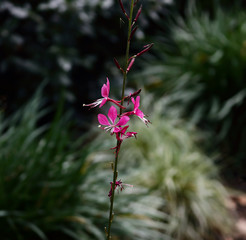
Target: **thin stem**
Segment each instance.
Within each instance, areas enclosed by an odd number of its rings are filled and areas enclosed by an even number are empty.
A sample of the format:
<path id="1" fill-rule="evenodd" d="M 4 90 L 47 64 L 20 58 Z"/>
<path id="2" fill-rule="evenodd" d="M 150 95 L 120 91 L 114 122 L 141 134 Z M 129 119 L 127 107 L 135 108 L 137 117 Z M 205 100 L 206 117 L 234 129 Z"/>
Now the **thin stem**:
<path id="1" fill-rule="evenodd" d="M 127 70 L 129 57 L 130 41 L 132 39 L 130 39 L 132 27 L 133 10 L 134 6 L 134 2 L 135 1 L 131 0 L 130 15 L 128 25 L 128 34 L 126 47 L 125 62 L 125 68 L 123 74 L 123 81 L 122 90 L 121 105 L 123 105 L 124 101 L 124 96 L 125 88 L 127 77 Z M 122 113 L 122 109 L 120 109 L 120 116 Z"/>
<path id="2" fill-rule="evenodd" d="M 113 219 L 113 209 L 114 199 L 115 189 L 115 185 L 118 173 L 117 168 L 119 151 L 120 149 L 120 144 L 118 140 L 117 142 L 116 153 L 114 167 L 113 181 L 112 188 L 112 194 L 110 200 L 110 209 L 109 220 L 107 232 L 107 238 L 108 240 L 111 239 L 111 226 Z"/>
<path id="3" fill-rule="evenodd" d="M 118 159 L 121 143 L 118 139 L 117 141 L 116 152 L 115 156 L 114 169 L 113 178 L 112 189 L 112 193 L 110 201 L 110 206 L 109 219 L 108 228 L 106 232 L 107 240 L 108 240 L 112 239 L 111 234 L 111 227 L 113 219 L 113 207 L 114 203 L 115 187 L 116 182 L 118 175 L 117 164 L 118 166 Z M 125 68 L 123 74 L 123 80 L 122 91 L 121 104 L 123 107 L 124 101 L 125 88 L 127 77 L 127 71 L 129 55 L 130 45 L 130 39 L 132 27 L 133 12 L 134 4 L 134 0 L 131 0 L 130 12 L 128 24 L 128 33 L 126 49 L 125 60 Z M 122 110 L 120 107 L 120 115 L 122 114 Z"/>

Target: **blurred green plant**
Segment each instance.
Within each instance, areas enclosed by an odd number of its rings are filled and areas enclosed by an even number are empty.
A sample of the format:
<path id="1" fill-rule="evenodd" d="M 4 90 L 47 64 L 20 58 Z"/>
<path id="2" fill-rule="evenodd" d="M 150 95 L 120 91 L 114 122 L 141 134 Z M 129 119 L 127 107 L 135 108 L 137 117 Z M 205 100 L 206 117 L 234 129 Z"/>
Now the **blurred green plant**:
<path id="1" fill-rule="evenodd" d="M 35 96 L 22 108 L 6 119 L 1 111 L 0 120 L 0 210 L 1 240 L 17 240 L 53 239 L 66 240 L 71 239 L 100 240 L 104 239 L 103 227 L 108 218 L 108 195 L 111 171 L 102 170 L 106 163 L 97 158 L 93 158 L 95 150 L 99 151 L 104 145 L 98 141 L 87 143 L 95 134 L 76 138 L 78 132 L 74 128 L 69 114 L 63 114 L 61 103 L 53 120 L 50 124 L 40 126 L 39 121 L 50 110 L 42 108 L 42 91 L 40 88 Z M 113 229 L 113 239 L 127 239 L 132 240 L 143 239 L 148 240 L 153 235 L 155 240 L 165 239 L 163 232 L 165 225 L 159 221 L 166 216 L 158 210 L 164 203 L 156 196 L 146 195 L 147 190 L 143 188 L 136 188 L 129 198 L 129 192 L 122 194 L 115 211 L 119 217 Z"/>
<path id="2" fill-rule="evenodd" d="M 128 173 L 134 179 L 130 181 L 148 188 L 153 192 L 157 192 L 159 196 L 166 200 L 166 204 L 161 210 L 171 217 L 165 220 L 166 226 L 166 234 L 174 239 L 181 240 L 195 240 L 200 239 L 204 240 L 219 239 L 230 231 L 231 218 L 226 208 L 225 204 L 227 196 L 225 189 L 219 181 L 218 176 L 218 169 L 213 163 L 198 147 L 198 141 L 202 138 L 192 124 L 183 121 L 176 116 L 177 112 L 167 109 L 163 110 L 166 103 L 165 97 L 159 101 L 155 101 L 149 97 L 145 96 L 143 105 L 149 107 L 143 111 L 150 114 L 153 125 L 146 129 L 141 122 L 137 121 L 133 123 L 132 128 L 138 132 L 139 137 L 137 141 L 131 139 L 122 146 L 128 151 L 122 151 L 120 161 L 125 160 L 121 164 L 127 165 Z M 128 169 L 132 169 L 130 173 Z"/>
<path id="3" fill-rule="evenodd" d="M 212 139 L 210 147 L 214 150 L 219 144 L 223 158 L 227 156 L 233 156 L 233 161 L 227 161 L 226 166 L 231 172 L 231 167 L 238 170 L 245 168 L 245 156 L 246 132 L 244 126 L 246 119 L 246 85 L 245 80 L 246 74 L 246 14 L 242 12 L 228 13 L 218 9 L 215 18 L 211 20 L 207 14 L 195 10 L 191 11 L 186 21 L 180 18 L 177 23 L 171 26 L 173 42 L 168 45 L 160 44 L 156 44 L 158 59 L 152 65 L 156 66 L 150 68 L 146 66 L 145 71 L 140 77 L 146 80 L 147 89 L 155 91 L 158 95 L 169 94 L 169 105 L 179 107 L 181 113 L 203 129 L 212 132 Z"/>
<path id="4" fill-rule="evenodd" d="M 109 0 L 102 1 L 100 0 L 47 0 L 34 1 L 24 0 L 20 2 L 13 0 L 4 0 L 0 2 L 0 48 L 2 49 L 0 57 L 0 74 L 1 82 L 0 97 L 5 96 L 8 104 L 7 113 L 12 112 L 27 101 L 30 97 L 30 92 L 34 91 L 45 78 L 49 82 L 45 94 L 51 104 L 56 105 L 60 92 L 65 90 L 65 96 L 67 101 L 79 110 L 79 114 L 81 114 L 81 102 L 87 102 L 98 97 L 97 93 L 94 90 L 96 85 L 99 88 L 103 80 L 105 69 L 112 70 L 113 56 L 120 56 L 124 54 L 119 47 L 122 43 L 121 38 L 122 29 L 118 27 L 126 24 L 123 20 L 119 21 L 121 14 L 117 1 Z M 144 4 L 148 10 L 142 14 L 149 15 L 143 22 L 140 18 L 139 20 L 144 28 L 154 29 L 150 24 L 153 19 L 160 19 L 159 15 L 165 7 L 164 2 L 146 1 Z M 144 38 L 144 32 L 139 32 L 139 39 Z"/>
<path id="5" fill-rule="evenodd" d="M 81 139 L 74 141 L 70 132 L 69 116 L 64 116 L 60 119 L 61 115 L 60 108 L 56 117 L 50 126 L 38 126 L 38 121 L 47 113 L 48 109 L 41 109 L 40 90 L 28 104 L 13 115 L 5 120 L 1 114 L 0 127 L 0 169 L 1 173 L 0 184 L 0 209 L 1 239 L 71 239 L 63 235 L 71 236 L 72 238 L 79 239 L 80 233 L 84 234 L 85 239 L 100 238 L 102 234 L 93 223 L 90 219 L 93 215 L 92 213 L 93 209 L 84 205 L 85 198 L 80 189 L 85 182 L 90 170 L 86 168 L 86 157 L 89 151 L 85 148 L 81 148 Z M 97 214 L 103 214 L 98 209 Z M 89 189 L 84 189 L 84 192 Z"/>

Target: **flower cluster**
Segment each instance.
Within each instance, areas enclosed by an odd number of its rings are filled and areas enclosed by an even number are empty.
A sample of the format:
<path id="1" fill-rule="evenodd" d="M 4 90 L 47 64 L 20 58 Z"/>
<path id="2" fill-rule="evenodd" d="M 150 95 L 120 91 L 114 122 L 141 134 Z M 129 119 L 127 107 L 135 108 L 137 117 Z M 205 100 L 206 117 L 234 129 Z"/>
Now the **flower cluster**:
<path id="1" fill-rule="evenodd" d="M 124 186 L 131 187 L 132 189 L 133 185 L 125 184 L 120 180 L 116 181 L 115 184 L 114 189 L 117 190 L 115 189 L 119 188 L 117 189 L 121 191 L 125 189 Z M 110 199 L 112 196 L 113 186 L 113 182 L 110 182 L 111 188 L 110 186 L 110 190 L 108 196 Z"/>
<path id="2" fill-rule="evenodd" d="M 122 101 L 117 101 L 112 99 L 108 97 L 109 95 L 110 87 L 110 83 L 108 77 L 107 79 L 107 83 L 102 86 L 101 90 L 101 94 L 103 98 L 98 99 L 92 103 L 90 104 L 83 104 L 83 106 L 87 106 L 91 108 L 90 109 L 98 106 L 98 104 L 100 109 L 106 102 L 108 102 L 108 101 L 113 103 L 117 105 L 118 107 L 123 108 L 124 108 L 124 107 L 120 105 L 120 102 Z"/>
<path id="3" fill-rule="evenodd" d="M 117 143 L 116 147 L 111 149 L 115 149 L 115 158 L 114 167 L 113 182 L 110 182 L 111 185 L 110 190 L 108 195 L 111 201 L 111 205 L 110 209 L 109 220 L 108 233 L 106 229 L 106 233 L 107 239 L 111 239 L 110 232 L 111 225 L 113 216 L 113 211 L 114 193 L 117 188 L 122 191 L 124 189 L 123 184 L 121 180 L 117 180 L 118 174 L 117 167 L 118 157 L 121 145 L 124 140 L 132 137 L 136 138 L 137 132 L 132 131 L 128 131 L 129 125 L 130 117 L 135 115 L 141 120 L 148 126 L 150 122 L 146 117 L 144 113 L 139 109 L 140 105 L 140 95 L 141 89 L 129 95 L 124 97 L 124 93 L 127 76 L 128 73 L 131 69 L 136 59 L 151 49 L 153 45 L 153 43 L 148 44 L 144 46 L 142 50 L 136 54 L 129 56 L 130 43 L 138 27 L 136 23 L 141 13 L 142 9 L 142 4 L 139 8 L 134 18 L 133 14 L 133 10 L 137 4 L 139 0 L 130 0 L 130 10 L 128 14 L 125 9 L 122 0 L 119 0 L 120 7 L 124 15 L 128 21 L 128 34 L 127 41 L 125 63 L 123 68 L 120 64 L 115 57 L 114 62 L 116 66 L 123 74 L 122 97 L 120 101 L 115 100 L 109 97 L 110 91 L 110 83 L 108 77 L 106 83 L 102 85 L 101 92 L 102 97 L 91 103 L 82 105 L 89 107 L 89 109 L 99 106 L 99 108 L 103 107 L 107 102 L 111 102 L 113 105 L 109 109 L 107 115 L 102 114 L 98 114 L 99 127 L 104 130 L 111 133 L 109 134 L 116 137 Z M 128 111 L 124 106 L 124 101 L 127 101 L 128 105 L 131 103 L 133 104 L 132 110 Z"/>
<path id="4" fill-rule="evenodd" d="M 130 115 L 137 115 L 147 126 L 150 121 L 146 119 L 146 117 L 143 112 L 139 109 L 140 103 L 140 96 L 138 96 L 141 90 L 139 90 L 134 93 L 128 96 L 124 97 L 124 101 L 130 99 L 134 106 L 132 111 L 124 112 L 123 114 L 119 115 L 115 106 L 111 106 L 106 117 L 104 114 L 98 114 L 98 122 L 101 124 L 98 126 L 105 130 L 110 132 L 111 135 L 115 135 L 117 140 L 121 142 L 127 138 L 136 137 L 137 132 L 127 132 L 129 125 L 125 125 L 130 121 Z M 85 104 L 82 106 L 87 106 L 93 108 L 99 105 L 100 109 L 106 102 L 111 102 L 121 109 L 125 109 L 125 107 L 121 105 L 121 101 L 119 101 L 109 98 L 110 87 L 110 83 L 107 77 L 107 83 L 102 85 L 101 92 L 102 98 L 97 99 L 97 100 L 90 104 Z M 117 122 L 117 118 L 119 119 Z"/>
<path id="5" fill-rule="evenodd" d="M 110 134 L 115 136 L 117 140 L 117 146 L 111 149 L 116 149 L 116 154 L 118 154 L 121 144 L 124 140 L 128 138 L 135 137 L 135 139 L 138 132 L 128 131 L 129 126 L 130 116 L 135 115 L 139 118 L 148 126 L 149 121 L 144 114 L 139 108 L 140 104 L 140 98 L 139 94 L 141 90 L 136 91 L 128 96 L 124 97 L 122 102 L 127 99 L 129 105 L 131 99 L 133 106 L 133 110 L 129 111 L 119 114 L 116 107 L 121 109 L 125 109 L 125 107 L 121 105 L 121 101 L 119 101 L 109 98 L 110 88 L 110 83 L 107 77 L 107 83 L 102 85 L 101 92 L 102 98 L 97 99 L 97 100 L 90 104 L 85 104 L 82 106 L 87 106 L 91 108 L 89 109 L 99 106 L 100 109 L 105 103 L 110 102 L 114 104 L 109 108 L 107 116 L 103 114 L 98 114 L 99 127 L 106 131 L 110 132 Z M 121 181 L 116 181 L 115 188 L 120 187 L 121 191 L 123 189 Z M 111 197 L 112 191 L 112 182 L 111 184 L 111 188 L 109 193 L 109 197 Z"/>
<path id="6" fill-rule="evenodd" d="M 124 188 L 122 184 L 122 181 L 120 180 L 115 182 L 115 186 L 114 189 L 117 189 L 117 186 L 120 190 L 121 192 Z M 113 189 L 113 182 L 110 182 L 111 186 L 108 196 L 110 198 L 111 198 Z"/>

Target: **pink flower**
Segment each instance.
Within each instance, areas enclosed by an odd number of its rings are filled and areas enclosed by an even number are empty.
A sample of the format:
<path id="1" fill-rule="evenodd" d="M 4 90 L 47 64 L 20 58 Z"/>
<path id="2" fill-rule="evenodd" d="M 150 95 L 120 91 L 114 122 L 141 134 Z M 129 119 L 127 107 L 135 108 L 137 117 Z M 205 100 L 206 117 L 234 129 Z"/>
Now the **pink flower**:
<path id="1" fill-rule="evenodd" d="M 130 187 L 133 188 L 133 185 L 123 183 L 120 179 L 119 181 L 116 181 L 115 184 L 114 189 L 120 188 L 118 189 L 121 191 L 125 189 L 124 186 Z M 111 185 L 110 190 L 108 196 L 109 197 L 111 198 L 112 196 L 112 190 L 113 192 L 112 188 L 113 190 L 112 184 L 113 186 L 113 182 L 110 182 Z"/>
<path id="2" fill-rule="evenodd" d="M 90 104 L 83 104 L 83 106 L 87 106 L 91 108 L 90 109 L 98 106 L 98 104 L 100 109 L 107 101 L 109 101 L 115 104 L 119 107 L 123 109 L 124 107 L 119 103 L 122 101 L 117 101 L 110 98 L 109 97 L 110 87 L 110 83 L 108 77 L 107 79 L 107 83 L 102 86 L 101 90 L 101 94 L 103 98 L 98 99 L 92 103 Z"/>
<path id="3" fill-rule="evenodd" d="M 102 128 L 109 132 L 110 129 L 111 135 L 118 132 L 122 129 L 121 126 L 125 125 L 131 119 L 127 116 L 122 116 L 118 122 L 119 123 L 116 123 L 117 113 L 117 111 L 115 107 L 113 106 L 111 106 L 108 112 L 108 118 L 104 115 L 102 114 L 98 114 L 98 120 L 100 124 L 105 126 L 107 126 Z M 110 123 L 108 120 L 109 117 Z"/>
<path id="4" fill-rule="evenodd" d="M 124 140 L 131 137 L 135 137 L 136 139 L 137 132 L 129 132 L 125 133 L 126 131 L 129 126 L 130 125 L 127 125 L 118 132 L 116 132 L 116 139 L 118 140 L 117 145 L 116 147 L 111 148 L 111 150 L 115 149 L 115 154 L 117 155 L 119 153 L 120 147 L 123 141 Z"/>
<path id="5" fill-rule="evenodd" d="M 129 126 L 128 124 L 127 126 L 126 126 L 120 130 L 120 131 L 116 133 L 116 136 L 117 140 L 121 141 L 121 142 L 125 139 L 132 137 L 136 137 L 137 132 L 129 132 L 125 133 Z"/>
<path id="6" fill-rule="evenodd" d="M 149 125 L 147 124 L 151 122 L 147 119 L 145 117 L 144 113 L 139 109 L 140 103 L 140 96 L 137 96 L 136 99 L 136 101 L 132 96 L 131 101 L 133 102 L 134 106 L 134 110 L 132 111 L 123 113 L 122 116 L 136 115 L 137 116 L 147 125 Z"/>
<path id="7" fill-rule="evenodd" d="M 114 189 L 118 188 L 116 187 L 120 188 L 120 190 L 121 192 L 124 188 L 122 184 L 122 181 L 120 180 L 115 182 L 115 186 Z M 112 196 L 112 188 L 113 182 L 110 182 L 111 185 L 110 190 L 108 196 L 109 197 L 111 198 Z"/>

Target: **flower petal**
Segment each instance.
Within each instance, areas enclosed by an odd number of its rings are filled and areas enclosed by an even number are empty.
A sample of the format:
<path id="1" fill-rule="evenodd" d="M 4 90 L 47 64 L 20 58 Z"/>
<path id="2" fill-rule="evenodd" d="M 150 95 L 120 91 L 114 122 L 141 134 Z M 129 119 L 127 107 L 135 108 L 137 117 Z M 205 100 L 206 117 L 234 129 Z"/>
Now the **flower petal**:
<path id="1" fill-rule="evenodd" d="M 135 136 L 136 137 L 137 132 L 127 132 L 126 134 L 128 138 Z"/>
<path id="2" fill-rule="evenodd" d="M 144 114 L 141 110 L 137 109 L 136 113 L 135 113 L 138 117 L 143 118 L 144 118 L 145 115 Z"/>
<path id="3" fill-rule="evenodd" d="M 140 96 L 138 96 L 137 95 L 136 100 L 134 104 L 134 110 L 137 110 L 139 108 L 140 104 Z"/>
<path id="4" fill-rule="evenodd" d="M 99 107 L 100 108 L 108 101 L 106 100 L 108 99 L 104 98 L 101 103 Z"/>
<path id="5" fill-rule="evenodd" d="M 102 88 L 101 89 L 101 94 L 103 97 L 107 97 L 108 95 L 107 87 L 106 84 L 103 84 Z"/>
<path id="6" fill-rule="evenodd" d="M 128 124 L 127 126 L 126 126 L 122 129 L 120 133 L 123 134 L 125 134 L 126 131 L 129 126 Z"/>
<path id="7" fill-rule="evenodd" d="M 128 116 L 124 116 L 122 117 L 121 117 L 119 121 L 116 125 L 117 126 L 122 126 L 126 124 L 130 119 Z"/>
<path id="8" fill-rule="evenodd" d="M 109 80 L 107 77 L 107 84 L 103 84 L 102 88 L 101 89 L 101 95 L 106 98 L 109 96 L 110 86 Z"/>
<path id="9" fill-rule="evenodd" d="M 110 125 L 110 124 L 106 116 L 102 114 L 98 114 L 98 122 L 102 125 Z"/>
<path id="10" fill-rule="evenodd" d="M 117 117 L 117 111 L 115 107 L 113 106 L 111 106 L 108 112 L 108 116 L 112 123 L 113 124 L 114 124 Z"/>
<path id="11" fill-rule="evenodd" d="M 110 87 L 110 83 L 108 77 L 107 80 L 107 85 L 108 93 L 109 95 Z"/>
<path id="12" fill-rule="evenodd" d="M 114 127 L 112 132 L 116 133 L 120 132 L 122 128 L 120 127 Z"/>

